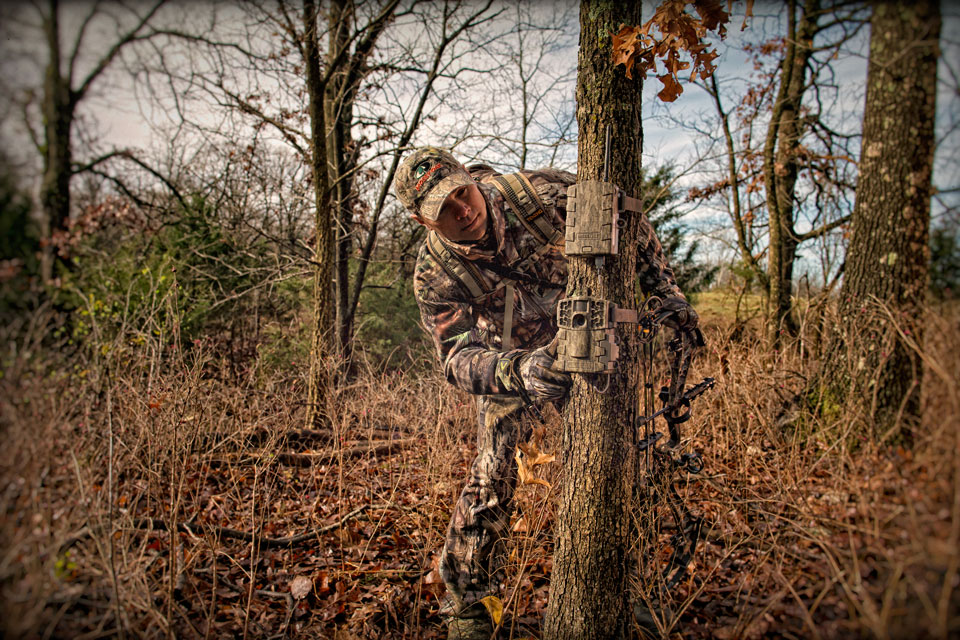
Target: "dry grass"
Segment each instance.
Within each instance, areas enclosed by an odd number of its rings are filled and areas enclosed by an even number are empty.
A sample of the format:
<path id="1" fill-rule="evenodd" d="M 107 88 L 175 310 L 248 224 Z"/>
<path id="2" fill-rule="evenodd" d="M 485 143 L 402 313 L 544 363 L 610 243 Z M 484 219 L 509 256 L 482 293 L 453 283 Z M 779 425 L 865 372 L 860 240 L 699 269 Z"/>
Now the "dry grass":
<path id="1" fill-rule="evenodd" d="M 366 362 L 358 378 L 331 401 L 329 428 L 322 434 L 302 434 L 302 370 L 264 376 L 254 361 L 237 377 L 223 377 L 224 364 L 204 345 L 176 348 L 177 336 L 151 337 L 134 345 L 119 338 L 84 361 L 43 351 L 25 330 L 10 348 L 2 384 L 2 535 L 0 615 L 6 637 L 243 637 L 420 638 L 441 637 L 435 560 L 454 501 L 474 452 L 475 424 L 472 400 L 431 374 L 384 371 Z M 715 376 L 718 386 L 700 399 L 686 428 L 706 467 L 683 488 L 689 506 L 705 517 L 704 539 L 687 578 L 659 602 L 661 626 L 673 637 L 706 638 L 946 637 L 960 633 L 960 400 L 960 330 L 955 309 L 932 311 L 925 345 L 926 381 L 921 435 L 911 452 L 878 443 L 854 407 L 841 407 L 830 420 L 802 409 L 788 430 L 776 422 L 784 401 L 802 389 L 819 364 L 793 347 L 770 353 L 720 311 L 706 315 L 708 348 L 689 377 Z M 539 482 L 520 486 L 508 551 L 505 637 L 536 635 L 546 606 L 558 464 L 534 466 Z M 554 414 L 533 438 L 537 451 L 556 452 L 559 417 Z M 398 439 L 404 444 L 385 453 L 353 453 L 358 443 Z M 313 465 L 285 465 L 283 453 L 318 454 Z M 284 547 L 277 539 L 300 534 L 306 541 Z M 643 579 L 637 588 L 650 597 L 655 582 Z M 812 338 L 813 316 L 803 325 Z"/>

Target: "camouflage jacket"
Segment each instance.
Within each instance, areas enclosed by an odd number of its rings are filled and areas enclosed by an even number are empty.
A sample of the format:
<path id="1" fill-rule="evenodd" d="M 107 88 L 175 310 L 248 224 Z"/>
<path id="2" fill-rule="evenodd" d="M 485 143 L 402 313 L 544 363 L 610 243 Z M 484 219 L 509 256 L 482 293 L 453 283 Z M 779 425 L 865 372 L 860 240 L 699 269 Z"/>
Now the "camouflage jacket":
<path id="1" fill-rule="evenodd" d="M 465 287 L 445 271 L 429 252 L 424 241 L 419 251 L 414 276 L 414 289 L 423 324 L 433 341 L 448 381 L 473 394 L 505 394 L 496 376 L 497 361 L 504 355 L 501 351 L 506 289 L 501 286 L 479 302 L 475 302 Z M 567 260 L 560 249 L 551 249 L 536 260 L 530 261 L 521 270 L 529 279 L 517 282 L 513 316 L 513 344 L 524 351 L 548 344 L 557 331 L 556 314 L 557 304 L 564 294 L 567 280 Z M 448 249 L 473 263 L 492 288 L 501 281 L 503 269 L 539 247 L 541 243 L 523 226 L 496 187 L 484 182 L 492 173 L 481 169 L 472 172 L 486 201 L 490 228 L 486 237 L 474 245 L 457 244 L 441 238 Z M 644 294 L 682 296 L 653 229 L 644 216 L 641 234 L 648 241 L 639 251 L 637 273 Z M 553 169 L 522 172 L 535 187 L 554 226 L 562 231 L 565 224 L 567 187 L 576 180 L 573 174 Z"/>

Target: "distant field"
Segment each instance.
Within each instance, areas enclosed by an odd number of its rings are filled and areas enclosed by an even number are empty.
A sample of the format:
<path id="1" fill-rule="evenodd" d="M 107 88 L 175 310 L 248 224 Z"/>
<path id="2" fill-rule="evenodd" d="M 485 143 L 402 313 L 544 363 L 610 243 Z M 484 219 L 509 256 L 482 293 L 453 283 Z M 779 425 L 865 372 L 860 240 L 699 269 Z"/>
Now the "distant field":
<path id="1" fill-rule="evenodd" d="M 762 308 L 762 296 L 758 294 L 741 294 L 730 289 L 716 289 L 711 291 L 699 292 L 691 295 L 691 301 L 700 316 L 702 323 L 706 325 L 723 324 L 735 321 L 738 317 L 743 320 L 759 316 Z"/>

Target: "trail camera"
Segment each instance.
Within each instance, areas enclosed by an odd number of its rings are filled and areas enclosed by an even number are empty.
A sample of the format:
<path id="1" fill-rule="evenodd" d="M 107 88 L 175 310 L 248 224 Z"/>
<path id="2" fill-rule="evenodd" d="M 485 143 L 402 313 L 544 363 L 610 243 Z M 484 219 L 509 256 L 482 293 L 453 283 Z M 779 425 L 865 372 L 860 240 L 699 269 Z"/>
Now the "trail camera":
<path id="1" fill-rule="evenodd" d="M 642 212 L 641 201 L 628 196 L 609 180 L 611 125 L 607 125 L 604 152 L 603 181 L 582 181 L 570 186 L 567 191 L 567 208 L 564 253 L 569 256 L 594 256 L 599 269 L 607 255 L 617 255 L 622 212 Z M 558 304 L 558 351 L 556 367 L 564 372 L 591 373 L 610 373 L 619 355 L 615 326 L 619 322 L 637 322 L 637 312 L 616 307 L 611 301 L 588 297 L 568 297 Z"/>
<path id="2" fill-rule="evenodd" d="M 564 253 L 569 256 L 597 256 L 598 267 L 602 264 L 604 256 L 618 254 L 619 231 L 625 221 L 620 218 L 623 212 L 642 213 L 642 203 L 637 199 L 627 196 L 619 187 L 608 181 L 609 177 L 611 145 L 611 128 L 608 123 L 605 134 L 603 176 L 602 181 L 582 181 L 570 186 L 567 191 L 567 210 Z"/>
<path id="3" fill-rule="evenodd" d="M 619 354 L 615 329 L 618 322 L 637 322 L 636 311 L 618 308 L 611 301 L 587 297 L 570 297 L 560 301 L 558 308 L 558 347 L 556 368 L 566 372 L 589 373 L 604 373 L 612 371 Z"/>
<path id="4" fill-rule="evenodd" d="M 565 254 L 579 256 L 616 255 L 618 251 L 618 241 L 620 221 L 620 191 L 617 186 L 609 182 L 593 181 L 583 181 L 569 187 L 567 193 L 567 209 L 565 243 Z"/>

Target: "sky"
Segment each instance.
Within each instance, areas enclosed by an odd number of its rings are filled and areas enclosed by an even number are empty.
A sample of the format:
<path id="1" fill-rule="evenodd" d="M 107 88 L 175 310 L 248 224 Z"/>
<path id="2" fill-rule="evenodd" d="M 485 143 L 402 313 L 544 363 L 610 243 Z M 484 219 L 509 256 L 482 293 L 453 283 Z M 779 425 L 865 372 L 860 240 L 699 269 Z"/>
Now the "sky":
<path id="1" fill-rule="evenodd" d="M 709 180 L 707 163 L 695 163 L 703 145 L 703 136 L 692 130 L 694 126 L 705 127 L 713 118 L 713 104 L 701 88 L 689 84 L 676 102 L 668 104 L 655 99 L 661 83 L 653 77 L 646 80 L 643 95 L 644 165 L 658 166 L 669 161 L 687 172 L 677 183 L 684 188 Z M 85 129 L 94 131 L 101 147 L 118 146 L 146 147 L 160 143 L 157 124 L 163 121 L 163 111 L 144 107 L 142 87 L 133 86 L 120 67 L 98 84 L 85 113 Z M 944 203 L 956 206 L 957 194 L 949 192 L 960 187 L 960 132 L 954 128 L 960 116 L 957 90 L 960 58 L 960 9 L 945 1 L 938 106 L 938 132 L 941 142 L 937 149 L 934 182 L 945 193 L 932 205 L 935 218 L 943 215 Z M 716 62 L 719 81 L 735 97 L 751 69 L 741 44 L 781 30 L 780 3 L 757 2 L 747 29 L 741 32 L 743 3 L 736 3 L 725 42 L 712 37 L 720 55 Z M 838 83 L 833 96 L 838 128 L 855 133 L 859 128 L 866 68 L 867 29 L 834 61 Z M 568 9 L 569 24 L 555 51 L 546 56 L 544 67 L 551 77 L 576 77 L 577 3 L 572 0 L 560 2 L 533 2 L 533 17 L 539 19 L 555 18 Z M 29 78 L 31 68 L 37 69 L 36 43 L 24 37 L 31 20 L 29 7 L 25 4 L 17 18 L 28 22 L 21 31 L 6 29 L 4 46 L 35 53 L 19 61 L 8 54 L 1 70 L 5 80 Z M 437 102 L 432 107 L 435 119 L 421 133 L 417 143 L 433 143 L 429 136 L 442 136 L 463 125 L 463 114 Z M 477 94 L 466 101 L 492 113 L 512 106 L 510 96 L 497 94 L 497 87 L 488 84 L 495 76 L 478 74 L 475 79 Z M 165 9 L 164 20 L 173 25 L 181 23 L 197 27 L 197 5 L 175 3 Z M 74 30 L 91 3 L 80 1 L 65 4 L 62 29 L 66 33 Z M 707 228 L 719 213 L 702 207 L 689 210 L 685 220 L 693 226 Z M 554 164 L 573 170 L 575 161 L 575 144 L 568 144 Z M 106 41 L 112 25 L 95 24 L 89 35 L 93 50 L 100 40 Z M 574 88 L 572 81 L 560 84 L 551 100 L 570 102 Z M 17 117 L 9 111 L 3 115 L 2 132 L 7 140 L 15 139 L 10 129 Z M 465 140 L 457 149 L 465 153 L 482 148 L 482 137 Z M 229 3 L 218 4 L 218 11 L 229 20 L 234 7 Z M 507 167 L 512 159 L 484 157 L 486 161 Z M 5 145 L 14 152 L 26 148 L 22 136 L 17 143 Z M 654 2 L 644 1 L 644 16 L 652 14 Z M 404 35 L 413 41 L 425 36 L 421 31 Z M 499 28 L 508 28 L 510 17 L 508 12 Z"/>

